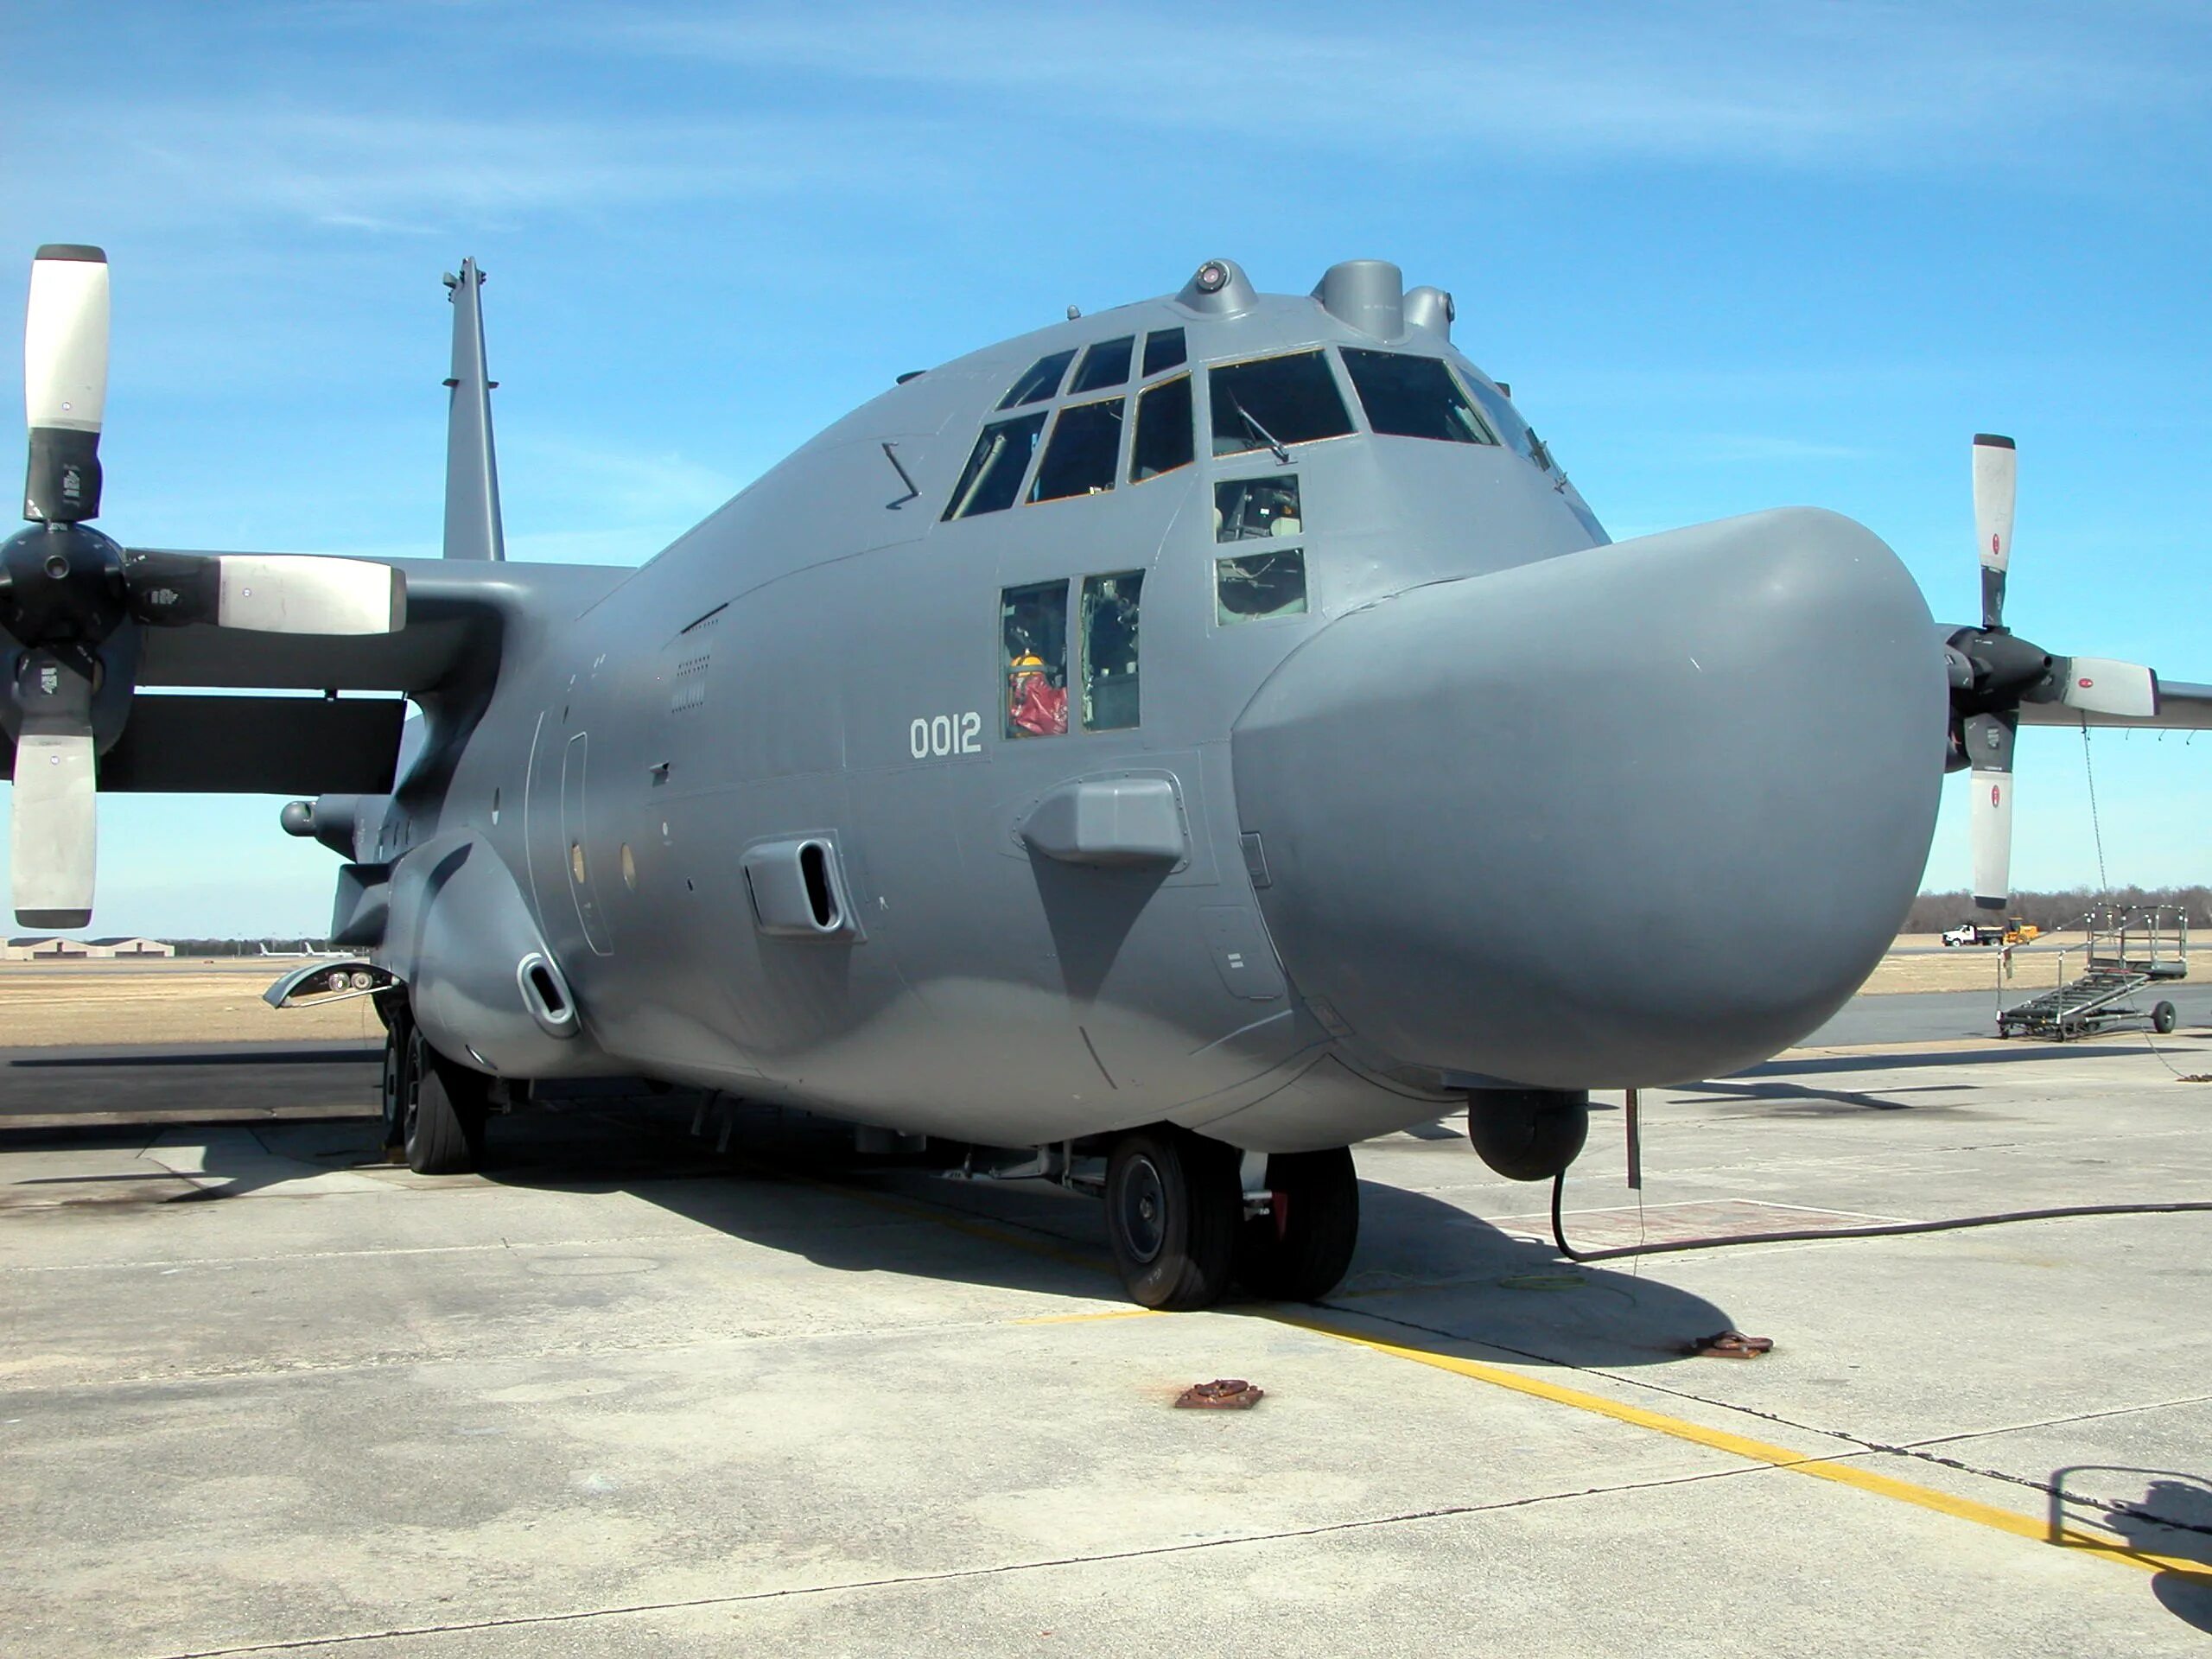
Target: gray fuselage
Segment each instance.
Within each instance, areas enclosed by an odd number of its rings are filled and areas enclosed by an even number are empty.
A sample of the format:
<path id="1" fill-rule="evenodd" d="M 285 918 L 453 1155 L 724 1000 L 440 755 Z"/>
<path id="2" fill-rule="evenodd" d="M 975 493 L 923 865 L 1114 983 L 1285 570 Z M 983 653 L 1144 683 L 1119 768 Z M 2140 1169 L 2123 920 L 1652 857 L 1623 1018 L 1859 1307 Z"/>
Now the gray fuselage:
<path id="1" fill-rule="evenodd" d="M 1437 1115 L 1471 1090 L 1507 1083 L 1567 1089 L 1675 1081 L 1752 1062 L 1811 1030 L 1870 969 L 1913 893 L 1933 827 L 1946 713 L 1942 664 L 1920 594 L 1882 543 L 1844 519 L 1796 511 L 1609 546 L 1575 491 L 1448 334 L 1448 302 L 1338 315 L 1316 298 L 1258 296 L 1230 266 L 1227 284 L 1072 321 L 930 370 L 825 430 L 659 556 L 509 628 L 494 683 L 425 702 L 430 740 L 389 804 L 365 803 L 349 880 L 380 889 L 388 925 L 355 916 L 353 936 L 413 985 L 426 1033 L 448 1052 L 517 1077 L 620 1070 L 792 1102 L 883 1127 L 1007 1146 L 1058 1141 L 1166 1119 L 1259 1151 L 1334 1146 Z M 1441 359 L 1477 400 L 1491 442 L 1377 433 L 1344 350 Z M 1353 429 L 1304 442 L 1217 407 L 1223 365 L 1319 351 Z M 1079 417 L 1119 435 L 1108 487 L 1031 501 L 1062 410 L 1119 400 Z M 987 423 L 1045 415 L 1012 506 L 953 518 Z M 1124 381 L 996 411 L 1040 359 L 1128 337 L 1136 356 Z M 1134 479 L 1140 397 L 1187 375 L 1195 435 L 1190 462 Z M 569 1035 L 516 1016 L 516 960 L 537 950 L 556 964 L 581 1020 Z M 1142 372 L 1147 336 L 1180 329 L 1188 361 Z"/>

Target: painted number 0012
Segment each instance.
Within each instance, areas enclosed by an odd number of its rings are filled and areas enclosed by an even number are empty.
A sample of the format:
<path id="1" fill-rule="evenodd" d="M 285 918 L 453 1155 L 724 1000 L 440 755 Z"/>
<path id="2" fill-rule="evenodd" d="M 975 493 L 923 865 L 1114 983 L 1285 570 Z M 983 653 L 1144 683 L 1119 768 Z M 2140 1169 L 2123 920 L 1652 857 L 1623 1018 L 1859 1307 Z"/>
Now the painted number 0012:
<path id="1" fill-rule="evenodd" d="M 978 713 L 971 711 L 957 715 L 940 715 L 931 717 L 917 717 L 910 724 L 910 753 L 917 760 L 981 752 L 981 718 Z"/>

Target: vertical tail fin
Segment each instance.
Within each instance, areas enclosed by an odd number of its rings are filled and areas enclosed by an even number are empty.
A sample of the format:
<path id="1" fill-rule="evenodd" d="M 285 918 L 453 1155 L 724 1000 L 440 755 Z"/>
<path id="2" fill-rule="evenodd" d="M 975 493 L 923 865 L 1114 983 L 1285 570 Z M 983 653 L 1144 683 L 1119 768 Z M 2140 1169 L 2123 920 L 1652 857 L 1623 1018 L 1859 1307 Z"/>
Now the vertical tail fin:
<path id="1" fill-rule="evenodd" d="M 505 560 L 505 548 L 488 391 L 498 383 L 488 380 L 480 297 L 484 275 L 471 258 L 463 260 L 460 275 L 444 278 L 454 308 L 450 376 L 444 383 L 451 391 L 448 425 L 443 555 L 448 559 Z"/>

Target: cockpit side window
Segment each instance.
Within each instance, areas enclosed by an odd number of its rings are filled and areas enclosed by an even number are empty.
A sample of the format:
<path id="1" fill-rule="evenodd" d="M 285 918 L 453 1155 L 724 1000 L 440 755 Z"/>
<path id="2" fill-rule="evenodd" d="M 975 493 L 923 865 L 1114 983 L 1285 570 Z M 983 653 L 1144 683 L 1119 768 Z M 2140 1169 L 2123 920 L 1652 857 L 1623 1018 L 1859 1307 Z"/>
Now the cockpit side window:
<path id="1" fill-rule="evenodd" d="M 1114 488 L 1123 423 L 1123 399 L 1117 397 L 1062 408 L 1028 498 L 1033 503 L 1106 492 Z"/>
<path id="2" fill-rule="evenodd" d="M 1004 697 L 1004 734 L 1009 739 L 1065 734 L 1067 729 L 1067 692 L 1065 662 L 1068 583 L 1063 581 L 1002 589 L 1001 609 Z"/>
<path id="3" fill-rule="evenodd" d="M 1213 454 L 1218 456 L 1345 435 L 1354 430 L 1336 383 L 1322 352 L 1316 350 L 1211 368 L 1209 372 Z"/>
<path id="4" fill-rule="evenodd" d="M 1147 378 L 1182 365 L 1186 361 L 1185 334 L 1181 327 L 1154 331 L 1147 336 L 1143 354 L 1141 373 Z"/>
<path id="5" fill-rule="evenodd" d="M 1195 457 L 1191 376 L 1185 373 L 1146 390 L 1139 397 L 1135 434 L 1132 448 L 1130 478 L 1135 484 L 1190 465 Z"/>
<path id="6" fill-rule="evenodd" d="M 1298 477 L 1294 474 L 1221 481 L 1215 486 L 1215 523 L 1217 541 L 1273 540 L 1300 536 L 1303 530 Z"/>
<path id="7" fill-rule="evenodd" d="M 1123 385 L 1128 378 L 1135 336 L 1125 336 L 1093 344 L 1085 351 L 1082 363 L 1069 390 L 1072 395 Z"/>
<path id="8" fill-rule="evenodd" d="M 1003 510 L 1013 505 L 1044 424 L 1045 414 L 1040 412 L 987 425 L 982 431 L 942 518 L 948 521 Z"/>
<path id="9" fill-rule="evenodd" d="M 1499 442 L 1446 363 L 1436 358 L 1344 346 L 1342 354 L 1372 429 L 1378 435 L 1400 435 L 1455 442 L 1494 444 Z"/>
<path id="10" fill-rule="evenodd" d="M 1090 731 L 1129 729 L 1140 725 L 1139 607 L 1144 572 L 1134 570 L 1084 579 L 1080 614 L 1082 642 L 1082 723 Z"/>
<path id="11" fill-rule="evenodd" d="M 1221 558 L 1216 561 L 1217 599 L 1217 624 L 1224 626 L 1277 617 L 1305 615 L 1308 609 L 1305 563 L 1302 550 L 1294 547 L 1281 550 Z"/>
<path id="12" fill-rule="evenodd" d="M 1050 398 L 1058 390 L 1062 378 L 1076 353 L 1073 347 L 1041 357 L 1009 390 L 997 407 L 1002 410 Z"/>

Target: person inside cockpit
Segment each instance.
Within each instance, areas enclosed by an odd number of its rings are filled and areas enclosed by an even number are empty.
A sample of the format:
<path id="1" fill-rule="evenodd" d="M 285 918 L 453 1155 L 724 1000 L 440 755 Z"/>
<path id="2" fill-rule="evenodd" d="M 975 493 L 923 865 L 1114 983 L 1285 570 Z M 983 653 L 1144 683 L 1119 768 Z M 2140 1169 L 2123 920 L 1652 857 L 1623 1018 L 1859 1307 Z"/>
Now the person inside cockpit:
<path id="1" fill-rule="evenodd" d="M 1055 685 L 1044 658 L 1039 653 L 1031 628 L 1017 619 L 1009 618 L 1007 629 L 1007 730 L 1008 737 L 1064 735 L 1067 728 L 1067 691 L 1065 684 Z"/>

